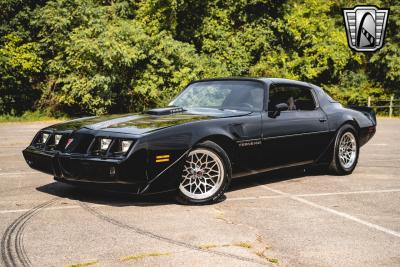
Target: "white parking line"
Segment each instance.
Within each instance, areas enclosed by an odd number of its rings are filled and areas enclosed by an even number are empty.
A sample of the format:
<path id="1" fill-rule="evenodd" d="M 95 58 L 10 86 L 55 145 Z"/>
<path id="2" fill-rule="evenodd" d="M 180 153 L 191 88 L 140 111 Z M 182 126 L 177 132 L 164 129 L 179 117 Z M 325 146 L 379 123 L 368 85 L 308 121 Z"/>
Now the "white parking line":
<path id="1" fill-rule="evenodd" d="M 65 206 L 61 206 L 44 208 L 41 210 L 55 210 L 72 209 L 81 208 L 81 206 L 77 205 L 67 205 Z M 26 212 L 30 210 L 31 209 L 17 209 L 13 210 L 6 210 L 0 211 L 0 214 L 15 213 Z M 102 207 L 107 205 L 96 204 L 92 204 L 94 205 L 88 205 L 91 207 Z"/>
<path id="2" fill-rule="evenodd" d="M 383 143 L 374 143 L 376 144 L 373 143 L 369 145 L 374 146 L 386 146 L 389 144 Z"/>
<path id="3" fill-rule="evenodd" d="M 400 233 L 372 223 L 363 220 L 343 212 L 338 211 L 321 205 L 315 203 L 297 196 L 286 193 L 279 190 L 277 190 L 265 185 L 259 185 L 262 187 L 268 190 L 281 195 L 297 201 L 308 205 L 328 212 L 339 216 L 353 221 L 364 225 L 374 229 L 385 233 L 400 238 Z"/>
<path id="4" fill-rule="evenodd" d="M 16 175 L 33 174 L 35 173 L 39 174 L 41 172 L 36 172 L 30 171 L 32 172 L 25 171 L 27 172 L 8 172 L 0 173 L 0 176 L 4 176 L 9 175 L 13 176 Z"/>
<path id="5" fill-rule="evenodd" d="M 353 191 L 335 192 L 319 193 L 297 194 L 291 196 L 302 197 L 322 196 L 341 195 L 364 194 L 385 193 L 396 192 L 400 192 L 400 189 L 386 189 L 382 190 L 375 190 Z M 229 197 L 225 200 L 228 201 L 249 200 L 265 199 L 269 199 L 280 198 L 288 197 L 288 195 L 284 195 L 280 194 L 279 195 L 265 196 L 243 197 Z"/>
<path id="6" fill-rule="evenodd" d="M 246 200 L 250 200 L 265 199 L 282 198 L 286 197 L 285 196 L 279 195 L 275 195 L 271 196 L 264 196 L 248 197 L 231 197 L 233 198 L 229 197 L 225 200 L 227 201 L 231 201 Z"/>
<path id="7" fill-rule="evenodd" d="M 381 193 L 400 192 L 400 189 L 386 189 L 382 190 L 374 190 L 356 191 L 338 192 L 319 193 L 301 194 L 294 195 L 297 197 L 301 197 L 318 196 L 323 196 L 338 195 L 342 195 L 361 194 L 366 194 Z"/>

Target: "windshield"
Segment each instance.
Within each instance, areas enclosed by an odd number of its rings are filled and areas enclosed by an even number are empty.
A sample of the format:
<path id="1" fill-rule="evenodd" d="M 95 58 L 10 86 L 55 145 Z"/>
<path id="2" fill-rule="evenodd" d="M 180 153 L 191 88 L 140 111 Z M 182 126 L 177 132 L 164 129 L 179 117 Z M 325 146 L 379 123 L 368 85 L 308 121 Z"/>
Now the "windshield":
<path id="1" fill-rule="evenodd" d="M 264 91 L 261 84 L 255 81 L 247 81 L 233 80 L 231 81 L 211 81 L 197 82 L 190 85 L 174 100 L 170 104 L 170 106 L 177 106 L 185 108 L 205 108 L 228 109 L 250 111 L 261 111 L 263 107 L 263 101 Z"/>

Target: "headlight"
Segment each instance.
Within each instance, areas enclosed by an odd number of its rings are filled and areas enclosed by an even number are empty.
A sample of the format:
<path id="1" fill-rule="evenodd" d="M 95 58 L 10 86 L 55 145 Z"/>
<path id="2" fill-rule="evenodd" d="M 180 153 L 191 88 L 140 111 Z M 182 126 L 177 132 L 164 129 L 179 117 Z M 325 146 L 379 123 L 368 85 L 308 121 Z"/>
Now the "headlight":
<path id="1" fill-rule="evenodd" d="M 119 156 L 126 155 L 133 143 L 133 140 L 116 139 L 112 146 L 110 150 L 110 153 L 116 156 Z"/>
<path id="2" fill-rule="evenodd" d="M 128 152 L 129 149 L 133 141 L 131 140 L 123 140 L 121 143 L 121 152 L 125 153 Z"/>
<path id="3" fill-rule="evenodd" d="M 60 134 L 56 134 L 54 138 L 55 145 L 58 145 L 62 137 L 62 135 Z"/>
<path id="4" fill-rule="evenodd" d="M 103 139 L 103 137 L 100 141 L 100 149 L 104 151 L 106 151 L 109 147 L 111 143 L 112 139 Z"/>
<path id="5" fill-rule="evenodd" d="M 41 143 L 44 144 L 45 144 L 48 139 L 50 135 L 51 134 L 46 133 L 42 133 Z"/>
<path id="6" fill-rule="evenodd" d="M 118 138 L 104 137 L 97 137 L 95 141 L 93 143 L 89 150 L 91 154 L 98 156 L 115 157 L 120 157 L 124 156 L 128 153 L 132 146 L 134 142 L 134 140 L 122 139 Z"/>

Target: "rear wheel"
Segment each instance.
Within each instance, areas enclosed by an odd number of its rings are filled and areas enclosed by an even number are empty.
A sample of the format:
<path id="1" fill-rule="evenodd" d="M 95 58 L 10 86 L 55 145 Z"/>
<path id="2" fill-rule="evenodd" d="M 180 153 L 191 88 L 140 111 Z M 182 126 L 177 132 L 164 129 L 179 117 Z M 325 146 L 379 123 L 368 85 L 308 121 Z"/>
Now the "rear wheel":
<path id="1" fill-rule="evenodd" d="M 341 175 L 346 175 L 352 173 L 356 166 L 358 161 L 359 151 L 359 144 L 358 140 L 357 133 L 354 127 L 350 125 L 344 125 L 338 132 L 336 137 L 333 158 L 330 164 L 330 170 L 336 174 Z"/>
<path id="2" fill-rule="evenodd" d="M 228 157 L 225 151 L 215 143 L 210 141 L 206 141 L 196 146 L 193 150 L 189 152 L 183 170 L 181 182 L 178 191 L 178 201 L 185 204 L 203 204 L 218 201 L 227 189 L 230 183 L 231 177 L 231 165 Z"/>

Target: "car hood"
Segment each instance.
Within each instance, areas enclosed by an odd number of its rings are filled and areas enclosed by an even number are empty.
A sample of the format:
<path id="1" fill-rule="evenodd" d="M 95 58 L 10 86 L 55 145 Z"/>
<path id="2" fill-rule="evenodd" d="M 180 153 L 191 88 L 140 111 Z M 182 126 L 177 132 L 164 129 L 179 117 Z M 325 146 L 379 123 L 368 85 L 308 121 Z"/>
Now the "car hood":
<path id="1" fill-rule="evenodd" d="M 164 128 L 178 125 L 196 121 L 238 116 L 242 116 L 252 113 L 247 111 L 220 110 L 202 109 L 194 109 L 165 115 L 137 114 L 123 114 L 91 117 L 81 118 L 50 126 L 46 130 L 64 131 L 73 130 L 84 128 L 95 130 L 133 134 L 143 134 Z"/>

